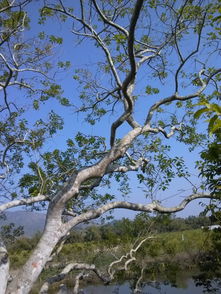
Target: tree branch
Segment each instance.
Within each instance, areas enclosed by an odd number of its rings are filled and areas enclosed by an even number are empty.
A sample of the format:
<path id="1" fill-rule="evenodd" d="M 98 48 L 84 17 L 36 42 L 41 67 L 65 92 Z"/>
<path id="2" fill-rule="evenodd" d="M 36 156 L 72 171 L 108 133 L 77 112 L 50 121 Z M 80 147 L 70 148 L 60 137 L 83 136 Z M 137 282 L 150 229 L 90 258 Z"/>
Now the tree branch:
<path id="1" fill-rule="evenodd" d="M 198 38 L 197 42 L 196 49 L 191 52 L 186 58 L 182 58 L 177 42 L 176 43 L 176 47 L 177 45 L 179 55 L 181 59 L 181 62 L 175 74 L 175 93 L 178 93 L 178 76 L 180 71 L 188 60 L 195 54 L 199 51 L 200 44 L 201 40 L 201 36 L 203 27 L 205 21 L 206 13 L 203 15 L 202 24 L 201 22 L 199 31 L 198 35 Z M 187 0 L 185 4 L 188 2 Z M 175 35 L 176 37 L 176 33 L 175 31 Z"/>
<path id="2" fill-rule="evenodd" d="M 130 64 L 130 71 L 126 78 L 125 79 L 122 85 L 122 92 L 126 103 L 125 104 L 125 110 L 123 114 L 112 124 L 111 128 L 110 145 L 113 146 L 115 139 L 116 129 L 123 124 L 124 121 L 128 119 L 131 114 L 132 114 L 134 101 L 131 95 L 136 74 L 137 68 L 136 69 L 136 64 L 134 50 L 134 42 L 135 38 L 134 37 L 136 25 L 143 5 L 143 0 L 137 0 L 136 3 L 131 20 L 130 24 L 128 40 L 128 53 Z"/>
<path id="3" fill-rule="evenodd" d="M 30 198 L 25 198 L 17 200 L 14 200 L 0 205 L 0 213 L 7 209 L 14 207 L 23 205 L 27 205 L 38 202 L 45 201 L 49 201 L 49 197 L 45 195 L 40 195 Z"/>
<path id="4" fill-rule="evenodd" d="M 93 3 L 98 13 L 104 22 L 105 23 L 111 26 L 120 31 L 121 31 L 127 38 L 129 34 L 127 30 L 123 27 L 117 24 L 106 17 L 99 7 L 96 0 L 92 0 Z"/>
<path id="5" fill-rule="evenodd" d="M 124 166 L 116 164 L 109 165 L 109 166 L 106 171 L 106 173 L 111 173 L 118 172 L 125 173 L 129 171 L 136 171 L 140 168 L 141 168 L 149 162 L 146 158 L 139 158 L 137 161 L 133 160 L 133 164 L 132 165 Z"/>
<path id="6" fill-rule="evenodd" d="M 141 293 L 141 291 L 139 287 L 139 285 L 141 282 L 143 278 L 144 268 L 145 267 L 142 267 L 140 276 L 136 283 L 135 289 L 134 290 L 134 294 Z"/>
<path id="7" fill-rule="evenodd" d="M 132 262 L 136 260 L 135 256 L 134 258 L 134 253 L 136 253 L 138 249 L 142 246 L 142 244 L 148 240 L 150 240 L 154 238 L 153 236 L 149 236 L 149 237 L 142 239 L 136 247 L 131 249 L 129 252 L 124 255 L 121 256 L 118 260 L 114 261 L 109 265 L 108 269 L 108 273 L 110 277 L 110 278 L 112 281 L 116 272 L 116 270 L 112 270 L 113 266 L 120 263 L 125 259 L 126 259 L 125 263 L 124 264 L 124 270 L 127 271 L 128 267 L 128 265 Z"/>
<path id="8" fill-rule="evenodd" d="M 198 199 L 211 199 L 211 194 L 197 193 L 190 195 L 184 199 L 181 203 L 176 206 L 172 207 L 167 207 L 163 206 L 158 202 L 153 201 L 152 203 L 148 204 L 144 204 L 134 203 L 123 201 L 119 201 L 111 202 L 100 207 L 96 209 L 90 210 L 78 216 L 63 225 L 65 226 L 68 231 L 75 226 L 80 223 L 85 222 L 89 220 L 98 218 L 106 212 L 113 209 L 120 208 L 137 211 L 148 212 L 170 213 L 174 213 L 180 211 L 181 211 L 192 201 Z"/>
<path id="9" fill-rule="evenodd" d="M 221 68 L 220 68 L 216 70 L 210 75 L 209 75 L 205 82 L 202 77 L 203 73 L 204 75 L 205 69 L 203 69 L 199 72 L 198 77 L 200 81 L 201 87 L 195 92 L 191 94 L 183 96 L 180 96 L 176 93 L 166 98 L 162 99 L 158 101 L 150 107 L 149 111 L 146 118 L 145 125 L 149 125 L 151 120 L 154 113 L 160 106 L 173 101 L 184 101 L 189 100 L 193 98 L 199 97 L 199 96 L 206 88 L 211 79 L 217 74 L 221 72 Z"/>
<path id="10" fill-rule="evenodd" d="M 76 270 L 82 270 L 93 271 L 103 282 L 107 282 L 108 280 L 101 274 L 99 270 L 97 270 L 95 265 L 94 264 L 78 263 L 71 263 L 66 266 L 65 267 L 59 274 L 49 278 L 42 286 L 40 292 L 40 294 L 44 294 L 47 293 L 48 290 L 50 285 L 56 282 L 58 282 L 64 279 L 71 271 Z M 79 279 L 76 280 L 77 289 L 78 291 L 79 285 Z M 79 274 L 82 275 L 82 273 Z M 74 292 L 77 293 L 79 292 Z"/>

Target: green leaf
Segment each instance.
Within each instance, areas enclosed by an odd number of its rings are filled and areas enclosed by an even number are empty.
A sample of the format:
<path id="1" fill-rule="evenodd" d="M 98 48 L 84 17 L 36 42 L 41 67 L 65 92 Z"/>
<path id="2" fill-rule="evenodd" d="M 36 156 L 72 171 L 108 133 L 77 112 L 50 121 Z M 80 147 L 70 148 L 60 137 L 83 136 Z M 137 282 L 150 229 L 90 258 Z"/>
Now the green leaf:
<path id="1" fill-rule="evenodd" d="M 215 115 L 210 119 L 208 127 L 209 135 L 212 135 L 213 134 L 213 130 L 214 124 L 218 117 L 219 116 Z"/>
<path id="2" fill-rule="evenodd" d="M 34 100 L 33 102 L 33 106 L 35 110 L 38 110 L 39 108 L 39 101 L 38 100 Z"/>
<path id="3" fill-rule="evenodd" d="M 49 38 L 50 42 L 54 44 L 54 43 L 61 44 L 62 44 L 63 40 L 63 38 L 61 37 L 57 37 L 53 35 L 52 34 Z"/>
<path id="4" fill-rule="evenodd" d="M 214 20 L 211 21 L 215 22 L 216 21 L 221 22 L 221 15 L 219 16 L 218 16 L 212 19 Z"/>
<path id="5" fill-rule="evenodd" d="M 158 94 L 159 93 L 159 89 L 158 88 L 154 88 L 148 85 L 146 88 L 145 92 L 149 95 L 152 94 Z"/>
<path id="6" fill-rule="evenodd" d="M 217 104 L 210 104 L 210 110 L 216 112 L 217 115 L 221 115 L 221 107 Z"/>
<path id="7" fill-rule="evenodd" d="M 64 97 L 59 100 L 61 105 L 68 106 L 70 106 L 70 103 L 68 99 Z"/>
<path id="8" fill-rule="evenodd" d="M 196 119 L 198 119 L 203 113 L 208 111 L 208 108 L 206 107 L 204 108 L 202 108 L 195 112 L 194 117 Z"/>
<path id="9" fill-rule="evenodd" d="M 215 133 L 218 129 L 221 129 L 221 120 L 220 120 L 217 118 L 214 123 L 211 129 L 211 133 Z"/>

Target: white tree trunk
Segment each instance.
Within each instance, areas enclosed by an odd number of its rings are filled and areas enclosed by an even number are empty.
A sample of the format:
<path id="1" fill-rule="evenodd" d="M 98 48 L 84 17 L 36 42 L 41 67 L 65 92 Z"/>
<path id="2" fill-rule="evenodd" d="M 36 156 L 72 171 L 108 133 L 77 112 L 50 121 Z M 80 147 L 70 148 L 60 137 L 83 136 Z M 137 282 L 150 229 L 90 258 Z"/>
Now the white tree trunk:
<path id="1" fill-rule="evenodd" d="M 51 255 L 53 250 L 63 234 L 61 230 L 62 224 L 58 221 L 54 221 L 47 224 L 42 237 L 39 242 L 37 246 L 24 266 L 19 272 L 18 276 L 14 278 L 12 282 L 8 286 L 6 293 L 15 294 L 25 294 L 29 293 L 32 288 L 34 283 L 38 278 L 44 267 Z"/>
<path id="2" fill-rule="evenodd" d="M 0 294 L 5 294 L 8 281 L 9 277 L 9 260 L 7 251 L 3 243 L 4 242 L 0 242 Z"/>

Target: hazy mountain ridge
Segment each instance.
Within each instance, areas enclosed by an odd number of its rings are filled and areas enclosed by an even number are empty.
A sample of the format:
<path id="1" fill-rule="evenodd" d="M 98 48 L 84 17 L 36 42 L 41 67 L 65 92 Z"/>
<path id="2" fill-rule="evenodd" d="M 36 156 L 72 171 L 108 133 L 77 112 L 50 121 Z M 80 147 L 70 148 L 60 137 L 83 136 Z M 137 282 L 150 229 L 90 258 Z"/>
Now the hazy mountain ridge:
<path id="1" fill-rule="evenodd" d="M 38 232 L 42 232 L 44 227 L 46 215 L 44 213 L 40 213 L 28 211 L 11 211 L 5 213 L 6 217 L 6 219 L 0 219 L 0 227 L 1 227 L 10 223 L 14 223 L 16 227 L 21 226 L 23 226 L 24 230 L 24 235 L 30 237 L 34 235 Z"/>
<path id="2" fill-rule="evenodd" d="M 6 219 L 2 218 L 0 218 L 0 228 L 5 225 L 12 223 L 14 223 L 15 227 L 22 226 L 23 226 L 24 230 L 24 235 L 28 237 L 32 237 L 33 236 L 38 232 L 42 232 L 44 228 L 46 216 L 46 214 L 29 211 L 9 211 L 4 213 L 6 215 Z M 84 224 L 80 224 L 75 227 L 75 229 L 82 229 L 88 226 L 92 225 L 96 225 L 98 223 L 95 221 L 91 221 Z"/>

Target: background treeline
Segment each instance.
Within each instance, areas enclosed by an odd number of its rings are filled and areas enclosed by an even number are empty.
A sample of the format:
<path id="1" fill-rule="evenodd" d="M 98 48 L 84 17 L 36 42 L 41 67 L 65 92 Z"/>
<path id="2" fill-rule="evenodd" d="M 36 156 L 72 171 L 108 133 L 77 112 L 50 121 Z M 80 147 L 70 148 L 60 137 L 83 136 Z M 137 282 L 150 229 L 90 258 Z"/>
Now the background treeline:
<path id="1" fill-rule="evenodd" d="M 111 243 L 125 240 L 125 241 L 136 238 L 149 232 L 154 234 L 159 233 L 182 231 L 188 230 L 199 229 L 199 228 L 209 226 L 213 223 L 209 217 L 203 216 L 191 216 L 184 218 L 175 217 L 169 214 L 163 214 L 152 217 L 144 213 L 140 213 L 132 220 L 127 218 L 123 218 L 103 225 L 94 224 L 87 227 L 85 229 L 77 230 L 71 233 L 68 239 L 67 243 L 79 242 L 98 241 L 105 240 L 111 242 Z"/>
<path id="2" fill-rule="evenodd" d="M 201 216 L 191 216 L 184 218 L 176 217 L 170 214 L 164 214 L 152 216 L 146 213 L 140 213 L 133 219 L 124 218 L 103 224 L 94 223 L 85 225 L 71 232 L 66 243 L 72 243 L 96 241 L 106 241 L 113 243 L 132 240 L 148 233 L 154 234 L 163 233 L 175 232 L 198 229 L 202 227 L 206 227 L 217 223 L 217 219 L 213 217 Z M 18 246 L 22 246 L 31 248 L 37 241 L 41 234 L 39 231 L 33 238 L 28 238 L 25 236 L 21 226 L 16 227 L 15 224 L 10 223 L 10 224 L 2 226 L 0 232 L 6 244 L 10 246 L 15 246 L 18 241 Z"/>

